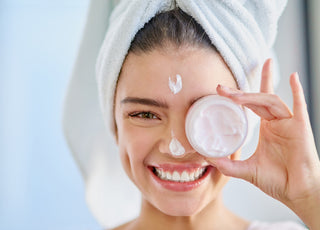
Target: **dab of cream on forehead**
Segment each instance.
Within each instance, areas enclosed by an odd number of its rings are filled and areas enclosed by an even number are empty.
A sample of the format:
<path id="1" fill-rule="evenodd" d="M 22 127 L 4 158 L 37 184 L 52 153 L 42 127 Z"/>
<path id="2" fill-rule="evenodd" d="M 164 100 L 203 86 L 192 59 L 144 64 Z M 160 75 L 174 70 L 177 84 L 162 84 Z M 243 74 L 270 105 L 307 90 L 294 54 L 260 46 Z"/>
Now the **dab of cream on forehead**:
<path id="1" fill-rule="evenodd" d="M 177 79 L 171 79 L 171 77 L 169 77 L 169 87 L 172 93 L 175 94 L 179 93 L 181 91 L 182 87 L 182 80 L 180 75 L 178 73 L 175 78 Z"/>
<path id="2" fill-rule="evenodd" d="M 170 153 L 174 156 L 182 156 L 185 152 L 185 150 L 181 143 L 175 138 L 173 131 L 171 132 L 172 134 L 172 139 L 169 145 Z"/>

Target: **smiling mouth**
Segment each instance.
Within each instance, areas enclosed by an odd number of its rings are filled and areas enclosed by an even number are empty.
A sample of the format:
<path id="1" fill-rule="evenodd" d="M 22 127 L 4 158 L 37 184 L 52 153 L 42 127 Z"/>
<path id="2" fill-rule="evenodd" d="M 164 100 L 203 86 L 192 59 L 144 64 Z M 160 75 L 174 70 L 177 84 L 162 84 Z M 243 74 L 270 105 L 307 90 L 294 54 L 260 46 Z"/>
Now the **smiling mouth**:
<path id="1" fill-rule="evenodd" d="M 202 178 L 206 173 L 208 169 L 208 166 L 204 167 L 201 167 L 190 170 L 185 170 L 181 172 L 179 172 L 175 170 L 173 171 L 165 170 L 161 168 L 154 167 L 152 168 L 152 172 L 160 179 L 164 181 L 178 182 L 182 183 L 193 182 L 198 180 Z"/>

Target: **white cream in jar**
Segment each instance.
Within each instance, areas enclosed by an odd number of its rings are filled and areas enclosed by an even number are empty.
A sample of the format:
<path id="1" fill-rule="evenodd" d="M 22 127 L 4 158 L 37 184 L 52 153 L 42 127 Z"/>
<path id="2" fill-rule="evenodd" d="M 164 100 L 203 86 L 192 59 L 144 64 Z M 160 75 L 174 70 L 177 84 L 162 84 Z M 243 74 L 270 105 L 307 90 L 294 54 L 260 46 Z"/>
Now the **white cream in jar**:
<path id="1" fill-rule="evenodd" d="M 187 116 L 185 126 L 187 137 L 190 143 L 197 152 L 208 157 L 224 157 L 233 153 L 241 147 L 247 135 L 248 125 L 246 116 L 242 108 L 230 99 L 217 95 L 211 95 L 202 98 L 195 102 L 189 110 Z"/>

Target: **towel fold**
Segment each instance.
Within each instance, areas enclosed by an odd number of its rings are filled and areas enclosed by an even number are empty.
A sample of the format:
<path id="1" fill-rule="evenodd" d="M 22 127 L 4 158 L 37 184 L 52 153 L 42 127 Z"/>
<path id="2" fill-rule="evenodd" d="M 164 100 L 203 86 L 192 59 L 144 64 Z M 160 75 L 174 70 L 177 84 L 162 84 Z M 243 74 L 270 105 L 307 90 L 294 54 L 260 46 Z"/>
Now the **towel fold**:
<path id="1" fill-rule="evenodd" d="M 172 9 L 175 5 L 190 15 L 202 26 L 217 49 L 231 70 L 240 88 L 245 91 L 257 91 L 260 86 L 260 75 L 262 64 L 270 55 L 270 50 L 274 43 L 277 31 L 277 22 L 286 4 L 286 0 L 175 0 L 122 0 L 110 18 L 110 25 L 101 49 L 97 64 L 96 70 L 100 100 L 100 104 L 106 120 L 106 124 L 114 131 L 113 123 L 114 119 L 113 114 L 113 100 L 117 79 L 123 62 L 132 41 L 139 30 L 153 17 L 158 13 Z"/>
<path id="2" fill-rule="evenodd" d="M 103 123 L 114 132 L 113 102 L 116 84 L 122 65 L 132 41 L 139 30 L 153 17 L 158 13 L 172 9 L 176 6 L 194 18 L 203 28 L 231 70 L 241 90 L 254 92 L 259 90 L 260 82 L 260 74 L 262 65 L 266 58 L 270 56 L 270 50 L 274 43 L 277 31 L 277 22 L 288 0 L 145 0 L 121 0 L 109 18 L 108 12 L 114 1 L 96 0 L 91 0 L 88 16 L 83 38 L 66 97 L 63 122 L 65 135 L 76 160 L 79 165 L 86 184 L 86 195 L 88 204 L 94 215 L 104 227 L 112 227 L 137 215 L 139 210 L 139 193 L 128 180 L 120 165 L 112 136 L 103 128 Z M 259 119 L 247 109 L 249 120 L 249 136 L 252 132 L 255 122 Z M 94 60 L 98 56 L 96 67 L 97 87 L 94 81 Z M 123 198 L 129 195 L 133 198 L 123 203 Z M 118 197 L 109 197 L 109 194 L 115 194 L 119 193 Z M 100 109 L 99 111 L 98 97 L 100 101 Z"/>

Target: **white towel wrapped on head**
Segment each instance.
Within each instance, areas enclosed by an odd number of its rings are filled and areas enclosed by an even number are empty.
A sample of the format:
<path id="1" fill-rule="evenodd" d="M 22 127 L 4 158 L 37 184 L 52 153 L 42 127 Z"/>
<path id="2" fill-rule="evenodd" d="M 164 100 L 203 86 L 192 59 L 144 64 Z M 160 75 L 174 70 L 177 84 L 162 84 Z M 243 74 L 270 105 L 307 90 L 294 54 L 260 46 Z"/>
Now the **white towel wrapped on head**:
<path id="1" fill-rule="evenodd" d="M 69 144 L 85 179 L 87 200 L 88 204 L 94 215 L 104 227 L 112 227 L 138 214 L 139 210 L 139 204 L 138 193 L 129 182 L 120 166 L 113 138 L 108 132 L 113 129 L 113 103 L 116 84 L 122 65 L 132 41 L 139 30 L 152 18 L 158 13 L 170 10 L 177 6 L 196 20 L 203 28 L 231 70 L 240 88 L 245 91 L 258 91 L 260 84 L 260 73 L 263 62 L 270 54 L 277 32 L 277 22 L 288 0 L 145 0 L 124 0 L 119 2 L 110 19 L 107 13 L 112 1 L 98 0 L 91 0 L 91 3 L 83 39 L 66 98 L 64 113 L 64 131 Z M 96 67 L 97 87 L 94 82 L 94 58 L 98 56 L 98 48 L 102 42 Z M 126 194 L 134 198 L 122 202 Z M 110 22 L 103 42 L 107 22 Z M 249 130 L 253 129 L 253 122 L 249 122 Z M 114 188 L 113 194 L 121 193 L 116 196 L 109 196 Z M 98 94 L 100 102 L 101 112 L 98 107 Z M 103 126 L 104 122 L 107 127 L 107 133 Z M 249 118 L 253 113 L 249 113 Z"/>
<path id="2" fill-rule="evenodd" d="M 158 13 L 172 9 L 175 5 L 194 18 L 203 28 L 231 70 L 240 88 L 245 91 L 257 91 L 260 86 L 260 73 L 263 62 L 268 58 L 276 36 L 277 30 L 277 22 L 286 4 L 286 0 L 175 0 L 124 0 L 118 5 L 111 17 L 110 21 L 110 25 L 101 49 L 96 68 L 101 107 L 107 124 L 113 130 L 113 100 L 117 79 L 125 57 L 132 41 L 139 30 L 153 17 Z"/>

